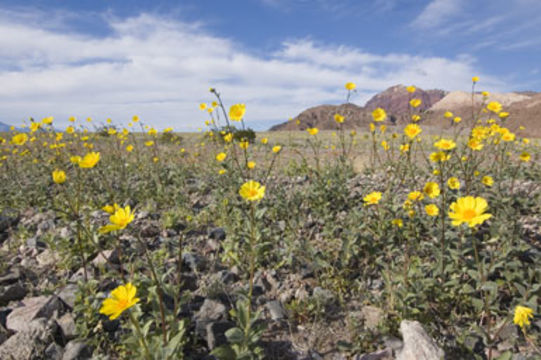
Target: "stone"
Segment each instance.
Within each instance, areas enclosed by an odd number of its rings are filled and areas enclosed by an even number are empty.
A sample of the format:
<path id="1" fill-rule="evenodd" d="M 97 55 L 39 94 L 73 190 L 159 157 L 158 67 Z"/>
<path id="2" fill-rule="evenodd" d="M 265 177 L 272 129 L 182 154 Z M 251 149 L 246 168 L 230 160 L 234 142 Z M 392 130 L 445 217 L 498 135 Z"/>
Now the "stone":
<path id="1" fill-rule="evenodd" d="M 8 209 L 4 209 L 0 215 L 0 233 L 3 233 L 8 231 L 8 229 L 14 226 L 18 223 L 19 219 L 19 217 L 16 211 L 14 210 Z"/>
<path id="2" fill-rule="evenodd" d="M 41 296 L 24 299 L 22 302 L 23 306 L 16 308 L 8 315 L 6 323 L 7 329 L 15 331 L 24 331 L 28 326 L 31 321 L 40 318 L 50 319 L 55 312 L 62 313 L 65 309 L 65 305 L 59 297 L 54 295 L 50 296 Z"/>
<path id="3" fill-rule="evenodd" d="M 67 305 L 72 309 L 73 309 L 76 297 L 76 294 L 78 290 L 78 286 L 74 284 L 68 284 L 61 290 L 57 293 L 57 296 Z"/>
<path id="4" fill-rule="evenodd" d="M 354 358 L 354 360 L 393 360 L 393 353 L 391 349 L 386 348 L 386 349 L 370 353 L 369 354 L 357 355 Z"/>
<path id="5" fill-rule="evenodd" d="M 209 230 L 208 234 L 209 238 L 214 240 L 221 241 L 225 240 L 226 238 L 226 233 L 224 229 L 220 227 L 216 227 Z"/>
<path id="6" fill-rule="evenodd" d="M 12 284 L 18 281 L 22 276 L 20 269 L 18 267 L 14 267 L 9 270 L 9 272 L 1 276 L 0 277 L 0 285 L 3 285 Z"/>
<path id="7" fill-rule="evenodd" d="M 25 297 L 27 292 L 24 286 L 19 283 L 14 284 L 5 286 L 0 286 L 0 306 L 5 306 L 11 301 L 21 300 Z"/>
<path id="8" fill-rule="evenodd" d="M 329 304 L 333 302 L 335 298 L 334 294 L 329 290 L 321 288 L 322 287 L 315 287 L 313 290 L 313 298 L 314 298 L 319 301 L 323 304 Z"/>
<path id="9" fill-rule="evenodd" d="M 109 265 L 109 263 L 117 265 L 119 264 L 119 260 L 117 251 L 116 250 L 105 250 L 100 252 L 92 261 L 92 265 L 96 266 L 96 267 Z"/>
<path id="10" fill-rule="evenodd" d="M 66 340 L 71 340 L 75 338 L 77 334 L 76 331 L 76 326 L 74 318 L 72 314 L 68 312 L 60 317 L 57 321 L 58 324 L 61 329 L 64 336 Z"/>
<path id="11" fill-rule="evenodd" d="M 227 343 L 227 339 L 224 333 L 235 325 L 231 322 L 227 321 L 219 321 L 217 322 L 212 322 L 207 324 L 205 329 L 206 331 L 206 336 L 207 346 L 210 351 L 217 347 L 223 345 Z"/>
<path id="12" fill-rule="evenodd" d="M 404 345 L 401 351 L 397 355 L 396 360 L 440 360 L 444 358 L 444 352 L 437 345 L 432 338 L 429 337 L 419 322 L 415 321 L 403 320 L 400 325 L 400 331 L 402 334 Z"/>
<path id="13" fill-rule="evenodd" d="M 48 360 L 62 360 L 64 349 L 59 345 L 55 343 L 51 343 L 47 348 L 44 353 L 45 358 Z"/>
<path id="14" fill-rule="evenodd" d="M 205 269 L 206 262 L 205 258 L 202 257 L 194 253 L 186 252 L 181 255 L 183 256 L 182 257 L 183 265 L 185 265 L 193 272 L 201 271 Z"/>
<path id="15" fill-rule="evenodd" d="M 198 312 L 194 315 L 194 319 L 196 324 L 196 331 L 201 337 L 206 338 L 206 328 L 207 324 L 220 320 L 224 320 L 226 318 L 227 312 L 225 305 L 218 301 L 206 298 Z"/>
<path id="16" fill-rule="evenodd" d="M 7 360 L 27 360 L 42 359 L 42 356 L 50 344 L 54 343 L 57 336 L 58 328 L 56 322 L 41 318 L 27 323 L 24 330 L 16 333 L 4 342 L 0 347 L 0 359 Z"/>
<path id="17" fill-rule="evenodd" d="M 44 267 L 49 267 L 57 263 L 60 259 L 57 253 L 46 248 L 43 252 L 38 255 L 37 254 L 36 260 L 39 266 Z"/>
<path id="18" fill-rule="evenodd" d="M 361 310 L 362 319 L 363 317 L 365 327 L 370 330 L 376 330 L 382 319 L 383 315 L 383 311 L 379 308 L 371 305 L 366 305 Z"/>
<path id="19" fill-rule="evenodd" d="M 160 227 L 156 224 L 153 222 L 148 222 L 142 227 L 141 232 L 141 236 L 145 238 L 149 238 L 156 237 L 160 235 Z"/>
<path id="20" fill-rule="evenodd" d="M 26 240 L 26 246 L 30 248 L 46 248 L 46 243 L 40 240 L 38 236 L 34 236 Z"/>
<path id="21" fill-rule="evenodd" d="M 267 302 L 266 307 L 270 314 L 272 320 L 277 321 L 286 318 L 286 313 L 283 307 L 281 302 L 276 300 L 271 301 Z"/>
<path id="22" fill-rule="evenodd" d="M 0 345 L 2 344 L 9 338 L 10 334 L 4 327 L 3 325 L 0 325 Z"/>
<path id="23" fill-rule="evenodd" d="M 65 347 L 63 355 L 62 360 L 86 360 L 92 358 L 92 350 L 89 346 L 82 342 L 78 341 L 69 341 Z"/>

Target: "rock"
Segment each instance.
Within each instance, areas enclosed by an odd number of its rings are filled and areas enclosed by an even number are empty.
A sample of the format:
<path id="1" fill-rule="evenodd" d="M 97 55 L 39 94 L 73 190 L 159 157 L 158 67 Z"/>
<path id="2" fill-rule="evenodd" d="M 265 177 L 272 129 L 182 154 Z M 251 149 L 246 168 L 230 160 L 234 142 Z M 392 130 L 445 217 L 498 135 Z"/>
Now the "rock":
<path id="1" fill-rule="evenodd" d="M 109 250 L 101 251 L 92 261 L 92 265 L 97 266 L 95 267 L 104 266 L 110 263 L 117 265 L 119 264 L 119 260 L 117 252 L 115 248 L 114 250 Z"/>
<path id="2" fill-rule="evenodd" d="M 59 297 L 54 295 L 50 296 L 41 296 L 24 299 L 22 302 L 23 306 L 16 308 L 8 315 L 6 325 L 7 329 L 17 331 L 24 331 L 28 326 L 31 321 L 40 318 L 50 319 L 55 312 L 62 313 L 65 309 L 65 305 Z"/>
<path id="3" fill-rule="evenodd" d="M 62 331 L 63 334 L 66 339 L 67 340 L 71 340 L 75 338 L 77 334 L 76 333 L 76 327 L 74 319 L 72 314 L 70 313 L 66 313 L 57 320 L 57 322 Z"/>
<path id="4" fill-rule="evenodd" d="M 49 267 L 57 263 L 60 259 L 57 253 L 46 248 L 43 252 L 36 257 L 36 260 L 39 266 L 44 267 Z"/>
<path id="5" fill-rule="evenodd" d="M 80 281 L 84 281 L 84 270 L 86 270 L 82 267 L 81 267 L 74 273 L 72 275 L 69 279 L 69 282 L 74 284 Z M 88 279 L 89 279 L 93 278 L 93 272 L 89 270 L 91 269 L 87 267 L 86 271 Z"/>
<path id="6" fill-rule="evenodd" d="M 209 238 L 214 240 L 221 241 L 225 240 L 226 238 L 226 233 L 224 229 L 220 227 L 216 227 L 209 230 L 208 234 Z"/>
<path id="7" fill-rule="evenodd" d="M 159 236 L 160 232 L 160 228 L 157 223 L 152 222 L 148 222 L 142 227 L 141 232 L 141 236 L 145 238 L 150 238 Z"/>
<path id="8" fill-rule="evenodd" d="M 0 215 L 0 233 L 3 233 L 8 231 L 8 229 L 16 225 L 17 225 L 18 221 L 19 221 L 19 217 L 16 211 L 11 209 L 4 209 Z"/>
<path id="9" fill-rule="evenodd" d="M 9 337 L 10 335 L 8 331 L 3 327 L 5 326 L 0 325 L 0 345 L 4 343 Z"/>
<path id="10" fill-rule="evenodd" d="M 219 321 L 217 322 L 212 322 L 207 324 L 205 329 L 206 331 L 206 336 L 207 346 L 210 351 L 217 347 L 223 345 L 227 343 L 227 339 L 224 333 L 235 325 L 231 322 L 227 321 Z"/>
<path id="11" fill-rule="evenodd" d="M 315 287 L 313 290 L 313 298 L 325 305 L 333 302 L 335 298 L 334 294 L 329 290 L 321 288 L 322 287 Z"/>
<path id="12" fill-rule="evenodd" d="M 274 300 L 272 301 L 267 302 L 266 307 L 268 310 L 270 314 L 272 320 L 276 321 L 284 319 L 286 317 L 286 313 L 280 301 Z"/>
<path id="13" fill-rule="evenodd" d="M 357 355 L 354 358 L 354 360 L 393 360 L 393 353 L 391 349 L 386 348 L 386 349 L 370 353 L 369 354 Z"/>
<path id="14" fill-rule="evenodd" d="M 197 278 L 195 275 L 186 273 L 182 275 L 181 280 L 181 286 L 180 290 L 182 291 L 186 291 L 186 290 L 190 291 L 194 291 L 198 289 L 198 283 Z"/>
<path id="15" fill-rule="evenodd" d="M 444 353 L 429 336 L 428 336 L 420 323 L 416 321 L 403 320 L 400 325 L 400 331 L 403 337 L 404 345 L 401 351 L 397 355 L 396 360 L 440 360 L 444 358 Z"/>
<path id="16" fill-rule="evenodd" d="M 57 296 L 66 304 L 72 309 L 73 309 L 76 297 L 76 294 L 78 290 L 78 286 L 74 284 L 68 284 L 61 290 L 57 293 Z"/>
<path id="17" fill-rule="evenodd" d="M 6 306 L 10 301 L 14 301 L 23 299 L 26 295 L 26 290 L 24 286 L 19 283 L 0 287 L 0 306 Z"/>
<path id="18" fill-rule="evenodd" d="M 67 343 L 67 344 L 64 350 L 64 354 L 63 355 L 62 360 L 84 360 L 92 358 L 92 349 L 86 344 L 79 341 L 71 341 Z"/>
<path id="19" fill-rule="evenodd" d="M 393 336 L 384 336 L 383 340 L 386 347 L 391 349 L 395 352 L 393 353 L 397 353 L 402 349 L 403 345 L 403 341 L 398 338 Z"/>
<path id="20" fill-rule="evenodd" d="M 26 246 L 30 248 L 46 248 L 46 243 L 40 240 L 38 236 L 34 236 L 26 240 Z"/>
<path id="21" fill-rule="evenodd" d="M 0 347 L 0 359 L 7 360 L 28 360 L 41 359 L 49 345 L 54 342 L 58 332 L 58 325 L 53 321 L 48 321 L 45 319 L 38 319 L 33 321 L 29 321 L 26 325 L 24 331 L 20 331 L 16 333 L 4 342 Z"/>
<path id="22" fill-rule="evenodd" d="M 44 353 L 46 359 L 49 360 L 62 360 L 64 349 L 59 345 L 55 343 L 51 343 L 47 348 Z"/>
<path id="23" fill-rule="evenodd" d="M 196 325 L 196 331 L 201 337 L 206 338 L 206 328 L 207 324 L 221 320 L 225 320 L 227 312 L 225 306 L 220 302 L 208 298 L 204 300 L 203 304 L 199 310 L 194 316 L 194 318 Z"/>
<path id="24" fill-rule="evenodd" d="M 364 320 L 364 324 L 367 329 L 372 330 L 376 330 L 381 321 L 383 316 L 383 312 L 380 308 L 373 306 L 367 305 L 369 306 L 364 306 L 361 310 L 362 317 Z"/>
<path id="25" fill-rule="evenodd" d="M 206 262 L 205 258 L 194 253 L 184 252 L 182 256 L 183 265 L 185 265 L 193 272 L 200 271 L 204 270 L 206 263 Z"/>
<path id="26" fill-rule="evenodd" d="M 22 276 L 20 269 L 17 267 L 15 267 L 10 269 L 8 273 L 5 274 L 0 277 L 0 285 L 3 285 L 12 284 L 18 281 Z"/>

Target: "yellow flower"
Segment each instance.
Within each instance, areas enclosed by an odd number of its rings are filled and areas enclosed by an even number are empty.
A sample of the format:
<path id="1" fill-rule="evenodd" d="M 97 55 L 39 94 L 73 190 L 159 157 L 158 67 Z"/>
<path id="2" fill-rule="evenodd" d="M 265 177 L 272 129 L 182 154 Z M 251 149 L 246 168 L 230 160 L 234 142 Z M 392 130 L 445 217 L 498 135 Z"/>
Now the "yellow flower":
<path id="1" fill-rule="evenodd" d="M 492 101 L 488 103 L 486 107 L 487 109 L 495 113 L 499 113 L 502 109 L 502 105 L 498 102 L 496 101 Z"/>
<path id="2" fill-rule="evenodd" d="M 234 121 L 241 121 L 245 113 L 246 109 L 246 108 L 245 104 L 235 104 L 230 107 L 229 116 L 230 119 Z"/>
<path id="3" fill-rule="evenodd" d="M 494 183 L 494 181 L 492 177 L 490 176 L 484 176 L 483 178 L 482 176 L 481 182 L 485 185 L 489 187 L 491 187 Z"/>
<path id="4" fill-rule="evenodd" d="M 24 133 L 19 133 L 21 134 L 14 135 L 11 140 L 12 143 L 16 145 L 20 146 L 24 145 L 27 141 L 28 139 L 28 135 Z"/>
<path id="5" fill-rule="evenodd" d="M 240 142 L 239 143 L 240 148 L 245 150 L 248 149 L 249 145 L 249 142 L 245 140 L 244 140 Z"/>
<path id="6" fill-rule="evenodd" d="M 482 93 L 481 93 L 483 97 L 488 97 L 490 96 L 490 92 L 486 91 L 482 91 Z"/>
<path id="7" fill-rule="evenodd" d="M 135 114 L 132 118 L 133 123 L 134 122 L 138 122 L 139 121 L 139 117 L 136 115 Z"/>
<path id="8" fill-rule="evenodd" d="M 458 117 L 456 117 L 453 119 L 454 123 L 460 123 L 462 120 L 462 118 L 457 116 Z"/>
<path id="9" fill-rule="evenodd" d="M 173 128 L 171 127 L 169 127 L 163 130 L 164 133 L 168 133 L 173 131 Z"/>
<path id="10" fill-rule="evenodd" d="M 392 225 L 396 226 L 400 228 L 403 227 L 403 220 L 401 219 L 396 218 L 391 221 Z"/>
<path id="11" fill-rule="evenodd" d="M 75 165 L 79 163 L 82 159 L 80 156 L 71 156 L 70 158 L 70 162 Z"/>
<path id="12" fill-rule="evenodd" d="M 221 152 L 216 155 L 216 160 L 219 162 L 221 162 L 225 160 L 227 156 L 227 154 L 223 152 Z"/>
<path id="13" fill-rule="evenodd" d="M 147 141 L 143 144 L 145 144 L 145 146 L 150 147 L 154 145 L 154 141 Z"/>
<path id="14" fill-rule="evenodd" d="M 389 146 L 387 142 L 388 141 L 383 141 L 382 140 L 381 145 L 385 151 L 388 151 L 390 147 Z"/>
<path id="15" fill-rule="evenodd" d="M 227 133 L 223 138 L 225 142 L 229 143 L 230 142 L 233 140 L 233 134 L 231 133 Z"/>
<path id="16" fill-rule="evenodd" d="M 509 113 L 507 112 L 500 112 L 499 115 L 500 118 L 503 119 L 507 118 L 509 115 Z"/>
<path id="17" fill-rule="evenodd" d="M 386 125 L 381 125 L 380 128 L 381 133 L 384 134 L 387 128 Z"/>
<path id="18" fill-rule="evenodd" d="M 262 144 L 267 144 L 268 142 L 268 138 L 264 137 L 266 138 L 262 138 L 261 141 Z"/>
<path id="19" fill-rule="evenodd" d="M 78 163 L 79 167 L 82 168 L 92 168 L 97 164 L 100 159 L 100 153 L 98 152 L 90 152 L 85 155 Z"/>
<path id="20" fill-rule="evenodd" d="M 102 207 L 102 210 L 110 214 L 113 214 L 116 210 L 120 209 L 120 206 L 116 203 L 112 204 L 114 205 L 104 205 L 106 206 Z"/>
<path id="21" fill-rule="evenodd" d="M 433 217 L 438 216 L 439 212 L 439 208 L 437 206 L 433 204 L 430 204 L 425 206 L 425 211 L 427 215 Z"/>
<path id="22" fill-rule="evenodd" d="M 415 201 L 421 201 L 424 197 L 424 195 L 419 191 L 413 191 L 408 194 L 408 199 L 410 202 Z"/>
<path id="23" fill-rule="evenodd" d="M 530 308 L 518 305 L 515 308 L 513 323 L 523 328 L 527 325 L 530 325 L 530 318 L 533 318 L 533 310 Z"/>
<path id="24" fill-rule="evenodd" d="M 311 135 L 316 135 L 319 131 L 319 129 L 315 127 L 313 128 L 307 128 L 306 131 Z"/>
<path id="25" fill-rule="evenodd" d="M 247 164 L 247 168 L 250 169 L 251 169 L 255 168 L 256 164 L 254 161 L 248 161 Z"/>
<path id="26" fill-rule="evenodd" d="M 479 77 L 478 76 L 474 76 L 473 78 L 472 76 L 472 82 L 475 83 L 479 81 Z"/>
<path id="27" fill-rule="evenodd" d="M 370 193 L 363 198 L 364 204 L 366 206 L 370 205 L 374 205 L 378 204 L 382 196 L 382 193 L 380 192 L 373 192 L 371 193 Z"/>
<path id="28" fill-rule="evenodd" d="M 278 153 L 280 152 L 282 147 L 279 145 L 277 145 L 272 148 L 273 153 Z"/>
<path id="29" fill-rule="evenodd" d="M 244 183 L 239 189 L 239 193 L 241 197 L 248 201 L 255 201 L 260 200 L 264 197 L 265 193 L 265 187 L 256 181 L 251 180 Z"/>
<path id="30" fill-rule="evenodd" d="M 423 190 L 424 193 L 431 198 L 435 198 L 439 196 L 440 194 L 440 188 L 438 184 L 434 182 L 427 182 L 424 187 Z"/>
<path id="31" fill-rule="evenodd" d="M 152 128 L 148 130 L 148 134 L 151 135 L 157 135 L 157 130 L 153 128 Z"/>
<path id="32" fill-rule="evenodd" d="M 341 124 L 339 123 L 343 123 L 345 118 L 343 118 L 345 117 L 339 114 L 335 114 L 334 117 L 335 122 Z"/>
<path id="33" fill-rule="evenodd" d="M 501 139 L 506 142 L 510 142 L 515 140 L 516 136 L 514 133 L 510 132 L 507 132 L 502 135 Z"/>
<path id="34" fill-rule="evenodd" d="M 411 117 L 413 122 L 416 122 L 420 120 L 421 118 L 421 116 L 417 114 L 413 114 L 415 115 L 411 115 L 413 116 Z"/>
<path id="35" fill-rule="evenodd" d="M 409 144 L 404 144 L 400 145 L 400 149 L 399 147 L 401 153 L 406 153 L 408 152 L 410 147 Z"/>
<path id="36" fill-rule="evenodd" d="M 41 127 L 41 123 L 33 122 L 30 125 L 30 129 L 32 133 L 37 131 Z"/>
<path id="37" fill-rule="evenodd" d="M 159 161 L 159 158 L 157 157 L 153 157 L 152 160 L 155 164 L 156 163 Z"/>
<path id="38" fill-rule="evenodd" d="M 468 146 L 473 150 L 478 151 L 482 149 L 484 145 L 483 146 L 482 142 L 474 138 L 473 138 L 468 141 Z"/>
<path id="39" fill-rule="evenodd" d="M 452 140 L 448 139 L 441 139 L 435 143 L 434 144 L 435 147 L 441 150 L 451 150 L 455 148 L 456 147 L 456 143 Z"/>
<path id="40" fill-rule="evenodd" d="M 452 177 L 448 179 L 447 184 L 450 189 L 454 190 L 458 190 L 460 187 L 460 182 L 457 177 Z"/>
<path id="41" fill-rule="evenodd" d="M 527 152 L 522 152 L 519 157 L 521 161 L 525 162 L 529 162 L 531 158 L 531 155 Z"/>
<path id="42" fill-rule="evenodd" d="M 351 91 L 355 89 L 356 88 L 356 84 L 352 82 L 348 82 L 345 84 L 345 88 L 349 91 Z"/>
<path id="43" fill-rule="evenodd" d="M 213 101 L 211 104 L 212 107 L 214 108 L 218 106 L 218 102 L 217 101 Z"/>
<path id="44" fill-rule="evenodd" d="M 372 116 L 374 120 L 374 121 L 379 122 L 384 121 L 387 117 L 386 111 L 382 108 L 377 107 L 372 113 Z"/>
<path id="45" fill-rule="evenodd" d="M 411 99 L 409 103 L 413 108 L 415 108 L 419 107 L 422 103 L 421 99 Z"/>
<path id="46" fill-rule="evenodd" d="M 218 172 L 219 175 L 222 175 L 226 173 L 227 171 L 224 169 L 220 169 Z"/>
<path id="47" fill-rule="evenodd" d="M 73 134 L 75 130 L 76 129 L 72 126 L 68 126 L 70 127 L 67 127 L 65 132 L 69 134 Z"/>
<path id="48" fill-rule="evenodd" d="M 459 226 L 463 223 L 467 223 L 470 228 L 481 224 L 492 216 L 491 214 L 484 214 L 488 207 L 487 201 L 481 197 L 476 197 L 468 196 L 458 198 L 457 201 L 452 203 L 448 215 L 452 220 L 452 226 Z"/>
<path id="49" fill-rule="evenodd" d="M 449 111 L 447 111 L 444 113 L 444 117 L 447 118 L 449 118 L 453 117 L 453 113 Z"/>
<path id="50" fill-rule="evenodd" d="M 422 132 L 422 129 L 416 124 L 408 124 L 404 129 L 404 133 L 411 139 L 415 138 L 418 135 Z"/>
<path id="51" fill-rule="evenodd" d="M 52 177 L 54 182 L 58 184 L 61 184 L 65 182 L 66 180 L 66 175 L 64 171 L 60 170 L 57 169 L 52 172 Z"/>
<path id="52" fill-rule="evenodd" d="M 370 130 L 371 132 L 375 132 L 375 127 L 374 123 L 370 123 Z"/>
<path id="53" fill-rule="evenodd" d="M 132 152 L 134 148 L 134 147 L 133 145 L 130 145 L 126 146 L 126 151 L 128 152 Z"/>
<path id="54" fill-rule="evenodd" d="M 99 312 L 109 317 L 110 320 L 113 320 L 117 318 L 126 310 L 134 306 L 140 299 L 135 297 L 136 295 L 137 288 L 133 285 L 131 283 L 127 283 L 124 287 L 124 285 L 119 286 L 110 293 L 111 297 L 104 300 L 100 309 Z"/>
<path id="55" fill-rule="evenodd" d="M 202 112 L 203 111 L 207 108 L 207 104 L 205 103 L 201 103 L 199 104 L 199 108 Z"/>
<path id="56" fill-rule="evenodd" d="M 436 162 L 444 162 L 449 160 L 451 156 L 450 154 L 446 154 L 445 152 L 441 151 L 437 152 L 435 152 L 431 153 L 429 157 L 431 161 Z"/>
<path id="57" fill-rule="evenodd" d="M 414 93 L 416 91 L 416 87 L 412 85 L 411 85 L 406 88 L 407 92 L 412 93 Z"/>
<path id="58" fill-rule="evenodd" d="M 52 124 L 54 118 L 51 116 L 49 117 L 45 117 L 47 118 L 42 119 L 42 123 L 48 125 Z"/>
<path id="59" fill-rule="evenodd" d="M 131 212 L 130 206 L 126 206 L 125 208 L 119 208 L 111 215 L 109 219 L 110 223 L 100 228 L 99 231 L 101 234 L 108 233 L 112 231 L 120 230 L 126 228 L 126 226 L 134 220 L 134 213 Z"/>

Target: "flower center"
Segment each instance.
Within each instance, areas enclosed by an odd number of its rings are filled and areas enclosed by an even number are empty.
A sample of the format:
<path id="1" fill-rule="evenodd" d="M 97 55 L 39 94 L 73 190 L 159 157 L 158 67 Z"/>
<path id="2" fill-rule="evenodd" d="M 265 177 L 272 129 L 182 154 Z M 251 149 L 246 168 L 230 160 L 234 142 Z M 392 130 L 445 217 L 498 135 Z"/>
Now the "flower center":
<path id="1" fill-rule="evenodd" d="M 473 209 L 467 209 L 463 211 L 463 216 L 465 220 L 469 220 L 473 219 L 477 215 L 475 210 Z"/>
<path id="2" fill-rule="evenodd" d="M 118 300 L 118 307 L 122 309 L 125 309 L 126 308 L 128 304 L 128 300 L 126 299 L 120 299 L 122 300 Z"/>

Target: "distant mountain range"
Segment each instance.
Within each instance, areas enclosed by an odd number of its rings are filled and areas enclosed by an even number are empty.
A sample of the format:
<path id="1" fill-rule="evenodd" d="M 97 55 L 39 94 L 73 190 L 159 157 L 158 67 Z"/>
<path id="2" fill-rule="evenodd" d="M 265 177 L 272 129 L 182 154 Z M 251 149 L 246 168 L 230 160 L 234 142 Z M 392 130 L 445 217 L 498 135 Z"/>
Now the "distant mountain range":
<path id="1" fill-rule="evenodd" d="M 0 132 L 9 132 L 11 126 L 4 123 L 0 122 Z"/>
<path id="2" fill-rule="evenodd" d="M 422 119 L 420 123 L 436 126 L 447 127 L 452 123 L 442 116 L 446 111 L 450 111 L 456 116 L 462 117 L 465 125 L 472 116 L 472 98 L 471 93 L 460 91 L 450 92 L 436 89 L 428 90 L 417 88 L 414 94 L 408 93 L 405 86 L 397 85 L 373 96 L 363 107 L 354 104 L 328 105 L 320 105 L 305 110 L 293 119 L 300 121 L 298 125 L 292 120 L 272 127 L 270 131 L 285 130 L 304 130 L 310 127 L 317 127 L 322 130 L 338 129 L 337 125 L 333 119 L 333 115 L 338 113 L 346 117 L 346 121 L 342 124 L 347 128 L 367 128 L 372 119 L 371 112 L 378 107 L 385 109 L 388 115 L 386 122 L 389 125 L 406 123 L 410 121 L 410 114 L 409 99 L 414 98 L 422 99 L 422 104 L 415 112 L 421 112 Z M 520 125 L 525 126 L 527 136 L 541 136 L 541 93 L 528 91 L 513 93 L 491 93 L 487 101 L 497 101 L 501 103 L 506 111 L 511 114 L 506 125 L 513 130 L 517 130 Z M 484 100 L 482 94 L 476 94 L 473 99 L 474 105 L 478 109 Z"/>

